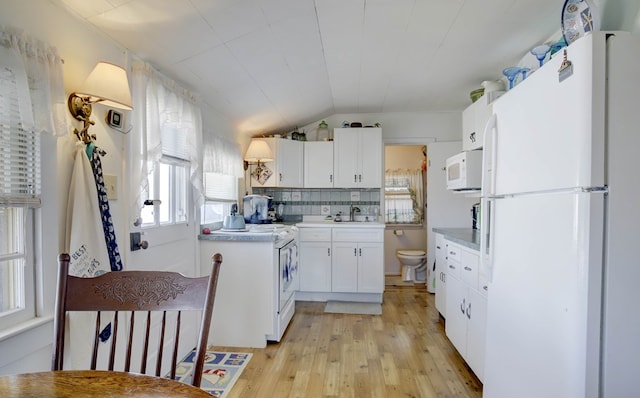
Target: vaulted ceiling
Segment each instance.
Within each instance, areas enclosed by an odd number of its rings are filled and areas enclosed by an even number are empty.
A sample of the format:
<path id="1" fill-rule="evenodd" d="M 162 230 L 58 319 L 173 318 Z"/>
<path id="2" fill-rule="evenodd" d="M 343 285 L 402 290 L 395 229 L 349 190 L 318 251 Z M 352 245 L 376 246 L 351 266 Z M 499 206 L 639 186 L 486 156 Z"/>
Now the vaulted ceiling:
<path id="1" fill-rule="evenodd" d="M 501 69 L 521 61 L 532 47 L 547 40 L 561 29 L 562 0 L 90 0 L 52 0 L 88 22 L 120 44 L 199 95 L 203 102 L 225 114 L 240 131 L 249 135 L 286 130 L 298 125 L 304 125 L 336 113 L 373 113 L 377 112 L 463 110 L 470 102 L 468 94 L 483 81 L 501 78 Z M 638 0 L 594 0 L 613 23 L 635 26 Z"/>

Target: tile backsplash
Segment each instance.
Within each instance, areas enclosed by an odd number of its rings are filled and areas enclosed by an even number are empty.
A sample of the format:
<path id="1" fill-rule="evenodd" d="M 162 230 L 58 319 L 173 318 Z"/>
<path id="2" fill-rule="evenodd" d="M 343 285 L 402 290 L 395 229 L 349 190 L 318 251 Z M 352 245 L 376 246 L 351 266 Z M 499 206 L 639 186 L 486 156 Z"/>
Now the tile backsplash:
<path id="1" fill-rule="evenodd" d="M 337 189 L 268 188 L 259 188 L 253 187 L 253 193 L 272 197 L 274 206 L 284 203 L 284 220 L 290 222 L 296 222 L 301 221 L 303 216 L 308 215 L 320 216 L 329 214 L 334 216 L 339 212 L 348 216 L 351 205 L 356 206 L 360 209 L 360 215 L 367 215 L 371 216 L 380 214 L 380 189 L 376 188 L 372 189 Z"/>

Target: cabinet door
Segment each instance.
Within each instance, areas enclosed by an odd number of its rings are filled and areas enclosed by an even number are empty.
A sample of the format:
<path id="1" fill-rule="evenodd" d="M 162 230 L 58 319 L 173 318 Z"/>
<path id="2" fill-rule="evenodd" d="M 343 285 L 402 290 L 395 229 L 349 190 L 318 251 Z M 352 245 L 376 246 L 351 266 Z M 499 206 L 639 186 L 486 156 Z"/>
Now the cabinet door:
<path id="1" fill-rule="evenodd" d="M 311 292 L 331 292 L 331 266 L 332 262 L 331 253 L 331 242 L 300 242 L 300 290 Z"/>
<path id="2" fill-rule="evenodd" d="M 360 152 L 360 169 L 358 175 L 358 186 L 364 188 L 380 188 L 382 183 L 382 141 L 380 128 L 364 128 L 360 130 L 360 142 L 359 146 Z"/>
<path id="3" fill-rule="evenodd" d="M 452 277 L 449 273 L 447 281 L 447 305 L 445 329 L 448 338 L 464 358 L 466 353 L 467 345 L 467 307 L 468 303 L 467 294 L 467 288 L 458 278 Z"/>
<path id="4" fill-rule="evenodd" d="M 382 293 L 384 290 L 383 243 L 358 243 L 358 269 L 357 274 L 358 282 L 357 291 L 361 293 Z"/>
<path id="5" fill-rule="evenodd" d="M 280 140 L 282 139 L 270 138 L 257 138 L 253 140 L 260 140 L 266 142 L 272 152 L 274 159 L 273 161 L 263 163 L 263 166 L 270 170 L 272 174 L 268 178 L 261 183 L 252 175 L 250 177 L 250 183 L 252 187 L 277 187 L 279 183 L 279 176 L 278 163 L 277 159 L 279 146 L 276 140 Z M 257 164 L 252 164 L 250 167 L 251 174 L 256 168 Z"/>
<path id="6" fill-rule="evenodd" d="M 324 142 L 319 141 L 315 142 L 304 142 L 304 188 L 329 188 L 333 187 L 333 169 L 334 147 L 333 142 Z"/>
<path id="7" fill-rule="evenodd" d="M 303 178 L 303 142 L 283 139 L 277 139 L 277 152 L 276 156 L 277 166 L 277 186 L 282 187 L 304 187 Z"/>
<path id="8" fill-rule="evenodd" d="M 359 161 L 357 153 L 359 145 L 359 135 L 350 129 L 343 129 L 335 128 L 334 133 L 334 187 L 340 187 L 344 188 L 357 187 L 358 181 L 357 182 L 359 169 L 358 164 Z"/>
<path id="9" fill-rule="evenodd" d="M 353 242 L 333 242 L 332 247 L 333 251 L 331 279 L 333 292 L 348 292 L 350 293 L 357 292 L 358 274 L 357 244 Z"/>
<path id="10" fill-rule="evenodd" d="M 446 317 L 446 269 L 447 271 L 446 262 L 446 252 L 444 236 L 440 234 L 435 234 L 435 257 L 436 267 L 435 271 L 436 275 L 435 298 L 435 302 L 436 308 L 442 316 Z"/>
<path id="11" fill-rule="evenodd" d="M 485 348 L 487 305 L 487 299 L 474 289 L 468 289 L 468 296 L 469 300 L 468 307 L 468 325 L 467 340 L 466 355 L 465 359 L 478 378 L 483 382 L 485 352 Z"/>

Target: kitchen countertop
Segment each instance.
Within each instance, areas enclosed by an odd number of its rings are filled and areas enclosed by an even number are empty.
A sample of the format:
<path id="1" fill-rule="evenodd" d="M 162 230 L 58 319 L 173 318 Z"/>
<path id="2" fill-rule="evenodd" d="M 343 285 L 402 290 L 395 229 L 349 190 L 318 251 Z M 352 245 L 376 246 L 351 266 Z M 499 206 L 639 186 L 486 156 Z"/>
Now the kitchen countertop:
<path id="1" fill-rule="evenodd" d="M 384 223 L 369 221 L 365 221 L 365 216 L 355 216 L 355 221 L 346 221 L 336 222 L 332 220 L 325 220 L 325 216 L 304 216 L 302 222 L 295 223 L 298 228 L 320 228 L 324 227 L 337 228 L 384 228 L 385 224 Z M 346 218 L 348 218 L 347 214 Z"/>
<path id="2" fill-rule="evenodd" d="M 433 232 L 441 234 L 447 239 L 453 242 L 474 250 L 480 250 L 480 231 L 470 228 L 432 228 Z"/>

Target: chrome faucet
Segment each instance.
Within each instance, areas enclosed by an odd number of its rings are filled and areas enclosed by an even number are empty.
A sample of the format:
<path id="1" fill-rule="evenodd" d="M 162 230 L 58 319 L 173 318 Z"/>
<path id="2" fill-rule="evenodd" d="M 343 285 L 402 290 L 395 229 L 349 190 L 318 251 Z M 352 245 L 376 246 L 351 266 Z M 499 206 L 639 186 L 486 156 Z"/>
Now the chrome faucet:
<path id="1" fill-rule="evenodd" d="M 354 216 L 354 215 L 356 212 L 360 213 L 360 208 L 356 206 L 350 205 L 350 221 L 355 221 Z"/>

